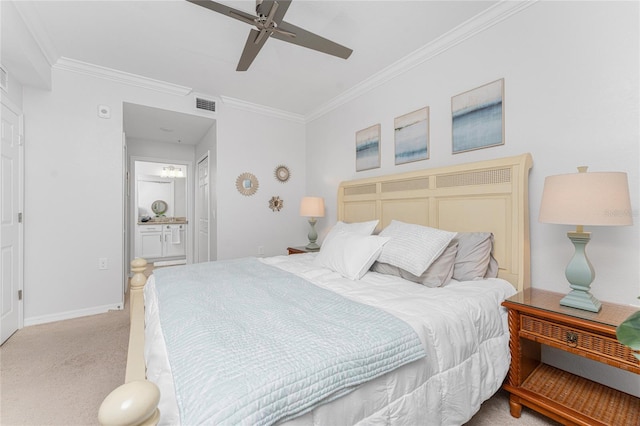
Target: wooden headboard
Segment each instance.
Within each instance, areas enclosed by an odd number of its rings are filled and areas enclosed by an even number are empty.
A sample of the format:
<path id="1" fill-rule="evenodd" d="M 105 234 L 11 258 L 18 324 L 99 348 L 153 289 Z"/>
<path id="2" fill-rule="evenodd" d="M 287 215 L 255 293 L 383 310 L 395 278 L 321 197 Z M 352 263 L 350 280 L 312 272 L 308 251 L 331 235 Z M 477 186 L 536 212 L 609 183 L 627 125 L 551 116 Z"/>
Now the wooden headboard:
<path id="1" fill-rule="evenodd" d="M 528 154 L 492 160 L 342 182 L 338 194 L 338 221 L 357 222 L 379 219 L 378 231 L 390 223 L 392 219 L 457 232 L 492 232 L 495 238 L 494 255 L 499 264 L 499 277 L 511 282 L 520 291 L 530 286 L 530 256 L 528 182 L 529 171 L 532 166 L 532 156 Z"/>

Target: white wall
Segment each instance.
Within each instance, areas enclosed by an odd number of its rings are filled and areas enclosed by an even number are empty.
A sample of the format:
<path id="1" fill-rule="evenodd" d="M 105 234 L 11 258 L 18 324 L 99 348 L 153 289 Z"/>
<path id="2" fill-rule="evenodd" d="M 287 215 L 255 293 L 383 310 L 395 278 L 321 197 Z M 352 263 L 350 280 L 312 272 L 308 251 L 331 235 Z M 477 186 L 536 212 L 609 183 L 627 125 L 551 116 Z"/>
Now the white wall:
<path id="1" fill-rule="evenodd" d="M 640 276 L 638 267 L 640 226 L 638 213 L 639 171 L 639 19 L 638 2 L 539 2 L 525 10 L 308 124 L 307 129 L 307 190 L 325 196 L 329 216 L 319 223 L 321 236 L 336 219 L 336 189 L 339 181 L 532 152 L 534 164 L 530 177 L 530 202 L 533 287 L 559 292 L 568 292 L 564 271 L 574 249 L 565 234 L 573 227 L 538 223 L 537 219 L 544 178 L 549 175 L 574 172 L 577 165 L 589 165 L 590 171 L 623 171 L 628 172 L 634 221 L 633 227 L 607 228 L 595 226 L 587 251 L 597 275 L 591 289 L 599 300 L 635 305 L 640 294 Z M 451 155 L 451 96 L 500 78 L 505 78 L 506 141 L 504 146 Z M 431 109 L 431 152 L 429 160 L 394 167 L 393 118 L 428 105 Z M 377 123 L 382 125 L 382 168 L 355 173 L 355 132 Z M 640 395 L 640 384 L 635 375 L 615 372 L 597 373 L 599 377 L 614 377 L 615 385 Z M 585 374 L 597 369 L 573 361 L 566 361 L 565 368 L 575 367 Z"/>
<path id="2" fill-rule="evenodd" d="M 40 48 L 41 43 L 35 39 L 27 25 L 23 21 L 22 16 L 13 1 L 0 1 L 0 25 L 2 35 L 0 38 L 1 44 L 0 48 L 2 65 L 11 73 L 20 70 L 20 74 L 14 74 L 9 77 L 18 81 L 21 85 L 47 89 L 51 87 L 51 72 L 48 59 Z"/>
<path id="3" fill-rule="evenodd" d="M 304 195 L 305 179 L 305 135 L 303 123 L 285 118 L 281 119 L 255 112 L 249 112 L 233 107 L 226 107 L 220 110 L 218 122 L 217 163 L 217 200 L 218 234 L 217 248 L 218 260 L 258 254 L 258 247 L 264 247 L 264 255 L 286 254 L 286 246 L 306 244 L 307 222 L 299 216 L 299 202 Z M 259 182 L 258 192 L 251 196 L 240 195 L 235 186 L 236 178 L 245 171 L 255 175 Z M 284 184 L 276 180 L 274 173 L 277 165 L 285 164 L 291 170 L 291 179 Z M 269 201 L 275 195 L 284 200 L 284 209 L 274 213 L 269 207 Z"/>

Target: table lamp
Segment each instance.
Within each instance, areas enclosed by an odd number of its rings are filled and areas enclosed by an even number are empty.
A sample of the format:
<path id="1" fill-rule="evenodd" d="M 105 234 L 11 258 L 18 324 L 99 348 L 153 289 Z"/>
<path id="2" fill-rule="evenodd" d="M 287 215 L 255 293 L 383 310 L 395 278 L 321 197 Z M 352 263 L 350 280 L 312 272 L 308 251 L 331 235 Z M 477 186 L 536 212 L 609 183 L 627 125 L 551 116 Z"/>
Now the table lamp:
<path id="1" fill-rule="evenodd" d="M 303 197 L 300 206 L 300 215 L 304 217 L 309 217 L 309 223 L 311 227 L 308 236 L 309 243 L 304 247 L 309 250 L 319 250 L 320 246 L 316 243 L 318 235 L 315 229 L 316 218 L 320 217 L 324 217 L 324 200 L 320 197 Z"/>
<path id="2" fill-rule="evenodd" d="M 572 290 L 560 301 L 561 305 L 594 312 L 598 312 L 602 304 L 589 292 L 591 284 L 595 277 L 595 272 L 586 255 L 585 246 L 589 242 L 591 233 L 584 231 L 583 226 L 619 226 L 632 224 L 630 201 L 627 174 L 622 172 L 599 172 L 587 173 L 587 167 L 578 167 L 578 173 L 550 176 L 545 179 L 539 218 L 539 222 L 548 223 L 576 225 L 576 231 L 567 233 L 568 238 L 572 241 L 575 247 L 575 253 L 566 268 L 565 274 Z"/>

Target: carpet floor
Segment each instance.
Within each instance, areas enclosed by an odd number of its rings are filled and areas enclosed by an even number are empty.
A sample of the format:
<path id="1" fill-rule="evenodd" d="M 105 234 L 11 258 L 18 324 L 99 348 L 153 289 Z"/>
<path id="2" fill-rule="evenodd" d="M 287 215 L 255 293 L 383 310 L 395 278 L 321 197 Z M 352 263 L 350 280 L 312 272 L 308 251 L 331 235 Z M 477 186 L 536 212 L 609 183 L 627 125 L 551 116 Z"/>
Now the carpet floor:
<path id="1" fill-rule="evenodd" d="M 0 347 L 0 425 L 8 426 L 17 425 L 97 425 L 97 413 L 100 405 L 105 396 L 124 381 L 128 335 L 129 314 L 126 310 L 22 328 Z M 511 425 L 524 426 L 555 425 L 556 423 L 524 407 L 521 419 L 512 418 L 509 413 L 507 393 L 499 391 L 483 405 L 467 426 Z"/>

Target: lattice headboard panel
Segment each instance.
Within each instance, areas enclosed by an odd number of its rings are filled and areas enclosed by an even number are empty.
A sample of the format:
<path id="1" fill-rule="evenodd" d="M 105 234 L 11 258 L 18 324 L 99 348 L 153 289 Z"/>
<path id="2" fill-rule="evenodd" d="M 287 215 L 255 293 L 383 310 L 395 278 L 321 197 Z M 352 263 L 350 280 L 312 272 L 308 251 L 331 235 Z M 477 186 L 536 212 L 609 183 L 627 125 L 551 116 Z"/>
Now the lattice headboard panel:
<path id="1" fill-rule="evenodd" d="M 378 231 L 390 223 L 393 219 L 458 232 L 493 232 L 495 239 L 494 254 L 500 266 L 499 276 L 509 281 L 519 290 L 530 287 L 530 254 L 528 188 L 528 175 L 533 162 L 530 153 L 518 156 L 452 166 L 343 182 L 339 187 L 338 198 L 338 219 L 347 222 L 358 222 L 376 219 L 380 220 Z"/>

